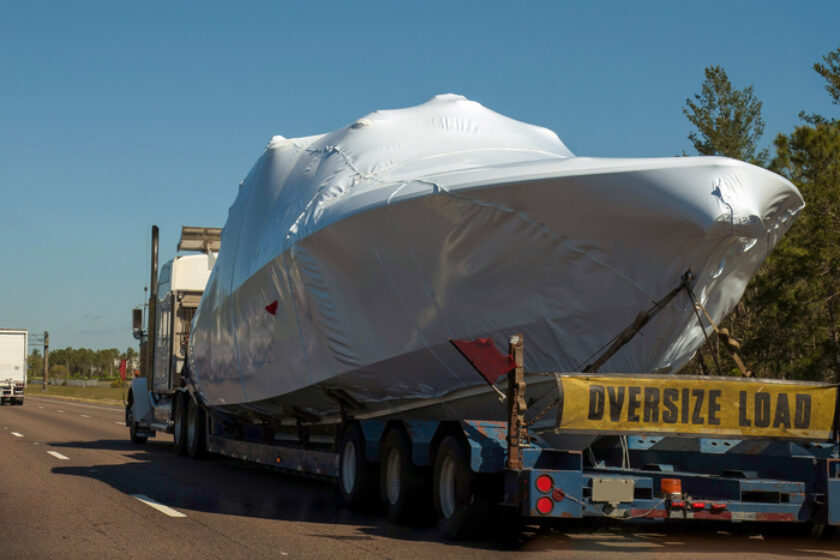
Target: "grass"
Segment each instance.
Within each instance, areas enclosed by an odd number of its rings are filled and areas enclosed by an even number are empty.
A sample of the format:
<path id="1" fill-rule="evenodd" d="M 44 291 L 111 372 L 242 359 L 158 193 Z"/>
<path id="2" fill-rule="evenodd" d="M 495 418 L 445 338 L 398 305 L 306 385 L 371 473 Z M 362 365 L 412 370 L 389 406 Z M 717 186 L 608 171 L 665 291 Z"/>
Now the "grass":
<path id="1" fill-rule="evenodd" d="M 123 388 L 115 388 L 108 386 L 85 387 L 59 386 L 49 385 L 46 392 L 42 390 L 43 386 L 39 384 L 34 385 L 28 384 L 25 389 L 25 395 L 30 396 L 42 396 L 75 400 L 99 402 L 107 404 L 123 404 L 125 396 L 127 392 L 127 387 Z"/>

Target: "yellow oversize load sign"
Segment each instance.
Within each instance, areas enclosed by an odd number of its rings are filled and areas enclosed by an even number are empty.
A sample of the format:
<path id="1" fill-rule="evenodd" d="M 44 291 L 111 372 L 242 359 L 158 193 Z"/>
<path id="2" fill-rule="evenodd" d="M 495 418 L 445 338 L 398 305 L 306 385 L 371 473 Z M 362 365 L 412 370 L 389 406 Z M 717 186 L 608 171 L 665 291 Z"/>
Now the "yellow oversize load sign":
<path id="1" fill-rule="evenodd" d="M 671 375 L 599 375 L 565 374 L 559 376 L 561 403 L 557 421 L 557 430 L 624 434 L 661 433 L 719 437 L 748 437 L 828 440 L 832 438 L 837 400 L 837 385 L 716 377 L 698 377 Z"/>

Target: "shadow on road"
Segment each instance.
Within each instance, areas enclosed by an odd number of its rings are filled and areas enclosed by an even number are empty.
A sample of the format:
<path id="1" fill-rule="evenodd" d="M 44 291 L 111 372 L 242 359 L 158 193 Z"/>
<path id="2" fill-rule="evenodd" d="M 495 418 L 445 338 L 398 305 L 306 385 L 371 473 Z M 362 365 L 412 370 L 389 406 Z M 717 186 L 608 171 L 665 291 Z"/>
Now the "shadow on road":
<path id="1" fill-rule="evenodd" d="M 334 482 L 278 472 L 241 461 L 215 456 L 199 462 L 174 454 L 171 441 L 150 441 L 142 446 L 121 439 L 49 443 L 52 448 L 82 449 L 96 452 L 97 464 L 54 467 L 53 473 L 91 478 L 109 485 L 125 494 L 145 494 L 173 508 L 217 514 L 349 526 L 356 527 L 352 535 L 344 527 L 329 535 L 321 529 L 313 537 L 346 541 L 364 541 L 382 537 L 404 541 L 445 542 L 429 520 L 410 526 L 398 526 L 386 522 L 378 512 L 353 512 L 342 506 Z M 666 556 L 676 554 L 689 557 L 743 554 L 747 558 L 784 555 L 801 558 L 836 558 L 837 542 L 802 539 L 763 540 L 757 533 L 760 527 L 731 534 L 718 531 L 723 527 L 700 525 L 666 525 L 650 523 L 623 524 L 593 520 L 575 520 L 544 526 L 527 527 L 523 547 L 524 551 L 579 551 L 593 554 L 631 552 L 647 557 Z M 491 542 L 461 541 L 458 546 L 483 549 L 495 548 Z"/>

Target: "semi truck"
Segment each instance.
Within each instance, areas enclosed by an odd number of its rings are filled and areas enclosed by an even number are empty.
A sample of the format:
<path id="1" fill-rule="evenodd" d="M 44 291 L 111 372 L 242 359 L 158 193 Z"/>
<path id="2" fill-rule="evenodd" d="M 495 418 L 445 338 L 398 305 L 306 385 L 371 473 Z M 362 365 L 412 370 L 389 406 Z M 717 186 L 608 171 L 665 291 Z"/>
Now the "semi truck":
<path id="1" fill-rule="evenodd" d="M 793 531 L 822 536 L 840 525 L 840 455 L 838 447 L 837 385 L 727 376 L 696 377 L 674 374 L 598 374 L 596 368 L 638 332 L 664 302 L 660 301 L 616 337 L 617 343 L 580 373 L 524 372 L 525 339 L 512 333 L 506 355 L 486 340 L 452 342 L 493 389 L 508 420 L 474 418 L 442 419 L 434 414 L 434 398 L 419 409 L 408 404 L 385 415 L 372 413 L 345 393 L 330 394 L 341 405 L 338 417 L 318 417 L 296 409 L 274 417 L 207 406 L 188 367 L 190 325 L 220 245 L 220 229 L 183 227 L 177 255 L 158 270 L 158 230 L 152 229 L 150 294 L 145 322 L 142 308 L 133 310 L 133 329 L 141 349 L 141 373 L 130 384 L 125 413 L 131 441 L 140 445 L 158 433 L 173 434 L 174 452 L 198 460 L 210 452 L 288 472 L 335 480 L 342 501 L 349 507 L 364 507 L 378 501 L 390 521 L 403 522 L 423 512 L 435 511 L 441 532 L 452 539 L 476 532 L 514 543 L 525 525 L 592 517 L 622 522 L 715 522 L 732 529 L 756 528 L 770 535 Z M 537 408 L 527 397 L 527 384 L 546 376 L 556 383 L 558 398 Z M 548 429 L 541 422 L 549 411 L 556 420 Z M 668 298 L 687 288 L 690 276 Z M 720 328 L 721 339 L 737 347 Z"/>
<path id="2" fill-rule="evenodd" d="M 0 404 L 23 405 L 24 399 L 24 392 L 27 380 L 27 365 L 28 331 L 23 329 L 0 328 Z"/>

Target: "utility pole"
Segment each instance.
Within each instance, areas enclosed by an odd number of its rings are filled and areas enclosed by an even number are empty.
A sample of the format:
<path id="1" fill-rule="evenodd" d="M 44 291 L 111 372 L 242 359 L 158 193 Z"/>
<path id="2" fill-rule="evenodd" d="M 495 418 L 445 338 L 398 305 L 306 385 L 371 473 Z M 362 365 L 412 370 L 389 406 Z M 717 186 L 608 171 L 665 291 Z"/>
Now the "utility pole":
<path id="1" fill-rule="evenodd" d="M 48 331 L 44 331 L 44 348 L 43 365 L 44 369 L 43 376 L 43 384 L 42 391 L 46 392 L 48 383 L 49 353 L 49 335 Z"/>

